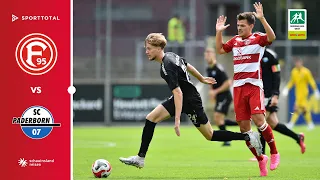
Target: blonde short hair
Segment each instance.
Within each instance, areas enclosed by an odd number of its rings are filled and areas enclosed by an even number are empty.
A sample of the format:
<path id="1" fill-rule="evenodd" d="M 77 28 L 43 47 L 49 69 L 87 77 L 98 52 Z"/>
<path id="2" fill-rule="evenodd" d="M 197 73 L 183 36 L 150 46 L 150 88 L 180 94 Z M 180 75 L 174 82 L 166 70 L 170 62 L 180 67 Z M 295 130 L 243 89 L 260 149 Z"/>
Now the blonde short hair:
<path id="1" fill-rule="evenodd" d="M 163 33 L 151 33 L 146 37 L 145 42 L 145 46 L 146 44 L 147 43 L 153 46 L 157 47 L 161 47 L 161 49 L 164 49 L 165 45 L 166 47 L 167 41 L 164 35 L 161 34 Z"/>

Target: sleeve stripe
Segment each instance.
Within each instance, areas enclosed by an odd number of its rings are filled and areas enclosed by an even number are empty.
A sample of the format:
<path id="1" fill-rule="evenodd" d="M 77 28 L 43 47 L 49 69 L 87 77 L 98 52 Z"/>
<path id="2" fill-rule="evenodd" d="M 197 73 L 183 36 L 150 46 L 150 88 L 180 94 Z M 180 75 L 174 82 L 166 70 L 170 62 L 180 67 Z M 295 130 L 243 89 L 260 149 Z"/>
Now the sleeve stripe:
<path id="1" fill-rule="evenodd" d="M 276 64 L 278 65 L 273 65 L 272 68 L 272 72 L 277 72 L 281 71 L 280 64 Z"/>

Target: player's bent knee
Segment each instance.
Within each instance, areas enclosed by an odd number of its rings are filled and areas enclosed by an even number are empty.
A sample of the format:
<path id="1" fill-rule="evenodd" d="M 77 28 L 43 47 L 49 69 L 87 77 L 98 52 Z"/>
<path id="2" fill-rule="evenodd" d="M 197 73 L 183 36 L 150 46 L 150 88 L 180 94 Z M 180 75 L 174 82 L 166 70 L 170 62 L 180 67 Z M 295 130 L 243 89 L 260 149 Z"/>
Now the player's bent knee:
<path id="1" fill-rule="evenodd" d="M 161 121 L 161 114 L 159 112 L 153 111 L 149 113 L 146 117 L 146 119 L 147 119 L 152 122 L 157 123 Z"/>
<path id="2" fill-rule="evenodd" d="M 146 117 L 146 119 L 152 122 L 155 122 L 156 119 L 154 117 L 150 112 Z"/>
<path id="3" fill-rule="evenodd" d="M 157 123 L 158 123 L 168 118 L 169 117 L 171 116 L 164 116 L 160 114 L 155 114 L 157 115 L 147 115 L 146 118 L 147 119 L 152 122 Z"/>
<path id="4" fill-rule="evenodd" d="M 205 132 L 203 133 L 202 133 L 206 140 L 211 141 L 213 134 L 213 130 L 208 128 L 207 128 Z"/>
<path id="5" fill-rule="evenodd" d="M 253 122 L 254 120 L 255 125 L 259 127 L 263 125 L 266 121 L 265 122 L 265 118 L 264 114 L 253 114 L 252 117 Z"/>
<path id="6" fill-rule="evenodd" d="M 242 132 L 247 132 L 251 130 L 251 128 L 247 127 L 240 127 L 240 132 L 241 132 L 244 133 Z"/>
<path id="7" fill-rule="evenodd" d="M 147 119 L 152 122 L 157 123 L 163 120 L 168 118 L 169 116 L 170 118 L 170 115 L 168 111 L 161 105 L 159 105 L 147 115 L 146 118 Z"/>
<path id="8" fill-rule="evenodd" d="M 248 120 L 244 120 L 246 121 L 238 121 L 239 126 L 240 128 L 240 130 L 243 134 L 243 132 L 247 132 L 251 130 L 251 122 Z"/>
<path id="9" fill-rule="evenodd" d="M 202 131 L 201 132 L 202 134 L 206 140 L 211 141 L 213 134 L 213 130 L 205 129 Z"/>
<path id="10" fill-rule="evenodd" d="M 199 124 L 199 128 L 198 126 L 197 128 L 206 139 L 207 140 L 211 141 L 213 133 L 213 130 L 211 125 L 207 120 L 207 123 L 203 124 Z"/>
<path id="11" fill-rule="evenodd" d="M 270 126 L 273 130 L 276 126 L 277 126 L 278 122 L 272 121 L 267 121 L 267 122 Z"/>
<path id="12" fill-rule="evenodd" d="M 279 122 L 278 121 L 277 117 L 275 116 L 277 116 L 275 112 L 273 113 L 272 113 L 268 116 L 267 121 L 267 122 L 271 127 L 273 129 L 276 127 Z"/>

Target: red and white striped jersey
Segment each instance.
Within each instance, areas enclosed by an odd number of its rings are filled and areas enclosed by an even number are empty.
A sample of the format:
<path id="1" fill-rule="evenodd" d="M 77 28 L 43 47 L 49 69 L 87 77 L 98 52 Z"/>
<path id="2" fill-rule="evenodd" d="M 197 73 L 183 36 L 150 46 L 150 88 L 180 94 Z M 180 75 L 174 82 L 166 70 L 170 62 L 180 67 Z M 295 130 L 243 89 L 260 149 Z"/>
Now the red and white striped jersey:
<path id="1" fill-rule="evenodd" d="M 265 46 L 272 44 L 267 39 L 267 35 L 263 33 L 254 33 L 244 39 L 237 35 L 225 43 L 223 46 L 224 51 L 228 53 L 228 52 L 233 51 L 234 73 L 234 79 L 233 83 L 234 87 L 242 86 L 247 83 L 250 83 L 263 89 L 261 65 L 260 63 L 263 56 L 265 50 Z"/>

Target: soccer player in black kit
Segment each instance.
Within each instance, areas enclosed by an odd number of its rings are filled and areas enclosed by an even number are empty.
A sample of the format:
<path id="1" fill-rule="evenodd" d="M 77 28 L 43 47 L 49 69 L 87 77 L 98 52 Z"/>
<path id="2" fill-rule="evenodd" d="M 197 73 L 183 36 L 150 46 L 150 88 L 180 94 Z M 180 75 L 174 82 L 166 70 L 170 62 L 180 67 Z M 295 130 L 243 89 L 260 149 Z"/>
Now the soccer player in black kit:
<path id="1" fill-rule="evenodd" d="M 301 153 L 304 154 L 306 147 L 304 141 L 304 134 L 302 133 L 298 134 L 289 129 L 283 124 L 279 122 L 277 117 L 279 92 L 280 82 L 280 68 L 279 61 L 277 55 L 272 49 L 266 48 L 261 63 L 264 92 L 265 96 L 264 103 L 267 112 L 266 116 L 267 118 L 267 122 L 271 127 L 271 128 L 280 133 L 290 137 L 296 141 L 300 147 Z M 265 154 L 265 144 L 266 142 L 261 135 L 261 141 L 263 148 L 263 154 Z M 252 158 L 251 160 L 256 160 L 256 158 Z"/>
<path id="2" fill-rule="evenodd" d="M 256 150 L 261 153 L 261 144 L 258 132 L 251 132 L 247 134 L 237 133 L 229 131 L 221 130 L 214 131 L 204 111 L 200 95 L 195 87 L 190 80 L 189 73 L 190 73 L 200 81 L 205 84 L 212 84 L 216 83 L 215 79 L 208 77 L 204 77 L 190 64 L 185 61 L 185 59 L 171 52 L 164 53 L 164 49 L 167 42 L 164 36 L 160 33 L 151 33 L 146 37 L 145 42 L 146 53 L 150 61 L 156 61 L 160 63 L 160 72 L 161 76 L 167 83 L 173 95 L 164 102 L 160 104 L 151 112 L 146 117 L 146 119 L 142 134 L 140 149 L 137 155 L 126 158 L 120 157 L 120 161 L 128 165 L 134 166 L 139 168 L 143 168 L 146 155 L 150 142 L 151 142 L 156 124 L 170 117 L 175 117 L 175 126 L 174 128 L 177 136 L 180 136 L 180 119 L 181 113 L 187 114 L 195 126 L 208 141 L 220 141 L 243 140 L 249 141 Z"/>
<path id="3" fill-rule="evenodd" d="M 207 76 L 216 79 L 217 83 L 210 86 L 209 95 L 210 99 L 215 101 L 215 106 L 213 118 L 215 123 L 219 128 L 221 130 L 226 130 L 226 126 L 235 126 L 239 124 L 237 122 L 226 119 L 225 118 L 225 117 L 228 113 L 230 104 L 232 103 L 232 95 L 230 90 L 231 82 L 222 65 L 218 64 L 216 59 L 216 55 L 213 48 L 206 48 L 205 52 L 204 53 L 204 59 L 208 62 L 208 66 L 206 70 L 207 72 Z M 226 140 L 223 144 L 223 146 L 230 146 L 230 142 Z"/>

